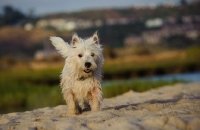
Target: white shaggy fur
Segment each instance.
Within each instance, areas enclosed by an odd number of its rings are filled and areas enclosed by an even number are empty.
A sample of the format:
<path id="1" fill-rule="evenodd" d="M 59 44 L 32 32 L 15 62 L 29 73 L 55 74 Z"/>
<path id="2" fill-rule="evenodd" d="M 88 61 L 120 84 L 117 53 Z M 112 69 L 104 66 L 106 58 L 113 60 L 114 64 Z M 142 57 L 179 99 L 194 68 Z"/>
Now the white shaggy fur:
<path id="1" fill-rule="evenodd" d="M 81 113 L 81 111 L 89 106 L 90 106 L 91 110 L 94 111 L 100 110 L 103 98 L 102 95 L 101 81 L 102 77 L 101 72 L 102 65 L 104 61 L 104 57 L 103 57 L 101 45 L 99 43 L 99 39 L 97 33 L 93 33 L 95 34 L 93 36 L 89 38 L 83 39 L 79 37 L 75 33 L 72 37 L 72 40 L 70 44 L 67 43 L 62 39 L 58 37 L 51 37 L 50 39 L 57 50 L 65 59 L 65 63 L 61 76 L 61 83 L 60 83 L 62 90 L 62 92 L 68 106 L 68 110 L 69 114 L 73 114 L 72 115 Z"/>

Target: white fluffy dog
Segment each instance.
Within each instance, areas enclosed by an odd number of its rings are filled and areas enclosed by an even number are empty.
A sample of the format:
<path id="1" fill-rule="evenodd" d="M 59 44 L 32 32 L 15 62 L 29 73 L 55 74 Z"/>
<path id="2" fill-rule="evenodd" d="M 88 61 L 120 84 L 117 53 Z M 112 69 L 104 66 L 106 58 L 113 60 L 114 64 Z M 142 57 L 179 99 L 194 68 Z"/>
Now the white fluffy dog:
<path id="1" fill-rule="evenodd" d="M 94 33 L 92 37 L 84 39 L 80 38 L 77 34 L 72 35 L 72 40 L 70 44 L 66 43 L 64 40 L 58 37 L 51 37 L 50 39 L 52 43 L 60 54 L 65 58 L 65 63 L 61 76 L 61 80 L 60 87 L 61 85 L 63 95 L 68 107 L 68 114 L 73 115 L 80 114 L 82 110 L 83 110 L 89 107 L 92 111 L 96 111 L 101 110 L 102 100 L 103 100 L 102 93 L 101 82 L 102 76 L 101 71 L 104 60 L 104 59 L 101 46 L 99 43 L 99 39 L 97 33 Z"/>

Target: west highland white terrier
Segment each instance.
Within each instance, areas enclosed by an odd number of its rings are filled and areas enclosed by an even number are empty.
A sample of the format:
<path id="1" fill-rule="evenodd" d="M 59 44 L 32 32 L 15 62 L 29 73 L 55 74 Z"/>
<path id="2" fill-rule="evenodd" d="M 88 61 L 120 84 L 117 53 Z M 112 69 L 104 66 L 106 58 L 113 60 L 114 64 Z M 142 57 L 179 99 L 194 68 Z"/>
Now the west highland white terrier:
<path id="1" fill-rule="evenodd" d="M 96 31 L 91 37 L 84 39 L 81 38 L 76 34 L 73 35 L 70 44 L 67 43 L 62 39 L 58 37 L 50 37 L 50 39 L 52 43 L 55 47 L 58 52 L 65 58 L 65 64 L 63 70 L 62 69 L 61 80 L 60 85 L 62 89 L 63 96 L 67 104 L 68 108 L 69 115 L 75 115 L 79 114 L 84 110 L 88 108 L 89 108 L 93 111 L 97 111 L 101 109 L 103 98 L 102 90 L 101 86 L 102 76 L 102 72 L 101 72 L 104 59 L 101 46 L 99 43 L 99 39 Z"/>

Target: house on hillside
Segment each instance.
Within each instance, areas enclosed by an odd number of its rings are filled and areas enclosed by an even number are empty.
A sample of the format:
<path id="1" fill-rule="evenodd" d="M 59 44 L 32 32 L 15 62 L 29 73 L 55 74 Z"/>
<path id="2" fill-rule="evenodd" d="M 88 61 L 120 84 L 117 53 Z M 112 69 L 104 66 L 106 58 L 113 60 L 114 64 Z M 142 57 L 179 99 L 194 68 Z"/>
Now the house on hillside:
<path id="1" fill-rule="evenodd" d="M 165 31 L 159 30 L 155 30 L 157 31 L 146 31 L 142 33 L 142 34 L 138 36 L 134 35 L 128 36 L 125 38 L 124 43 L 127 46 L 135 45 L 144 44 L 157 44 L 161 43 L 163 37 L 167 36 L 167 33 Z"/>
<path id="2" fill-rule="evenodd" d="M 56 18 L 54 19 L 42 19 L 37 22 L 36 25 L 37 28 L 43 28 L 52 27 L 59 31 L 65 30 L 70 31 L 76 29 L 76 25 L 77 27 L 75 20 L 71 19 L 66 20 L 68 19 L 57 18 L 59 19 Z"/>
<path id="3" fill-rule="evenodd" d="M 62 58 L 61 57 L 55 50 L 39 50 L 35 52 L 37 53 L 34 54 L 34 60 L 37 61 L 44 61 L 49 60 L 54 61 Z"/>
<path id="4" fill-rule="evenodd" d="M 142 44 L 143 42 L 143 38 L 141 36 L 131 35 L 129 36 L 127 36 L 124 41 L 125 46 L 128 46 Z"/>
<path id="5" fill-rule="evenodd" d="M 99 27 L 103 25 L 103 21 L 98 19 L 99 20 L 94 21 L 87 19 L 76 19 L 72 18 L 70 19 L 57 18 L 53 19 L 42 19 L 37 22 L 36 27 L 41 28 L 53 27 L 54 28 L 59 31 L 67 30 L 68 31 L 72 31 L 76 29 L 85 29 L 89 28 L 94 27 L 94 26 Z"/>
<path id="6" fill-rule="evenodd" d="M 161 27 L 163 24 L 163 20 L 160 18 L 156 18 L 154 19 L 149 19 L 145 22 L 145 26 L 148 28 Z"/>

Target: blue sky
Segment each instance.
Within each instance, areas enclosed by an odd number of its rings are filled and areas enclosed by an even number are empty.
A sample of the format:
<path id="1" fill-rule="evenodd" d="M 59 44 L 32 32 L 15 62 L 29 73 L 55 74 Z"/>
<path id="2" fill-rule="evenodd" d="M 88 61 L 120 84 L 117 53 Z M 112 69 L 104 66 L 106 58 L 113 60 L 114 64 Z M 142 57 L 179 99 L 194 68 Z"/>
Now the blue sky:
<path id="1" fill-rule="evenodd" d="M 85 10 L 89 9 L 104 8 L 109 8 L 116 7 L 120 8 L 133 6 L 136 5 L 141 5 L 156 4 L 160 4 L 169 2 L 177 4 L 180 1 L 178 0 L 0 0 L 0 7 L 7 5 L 10 5 L 26 13 L 31 9 L 34 9 L 34 14 L 37 15 L 42 15 L 50 13 L 63 12 L 69 12 Z"/>

